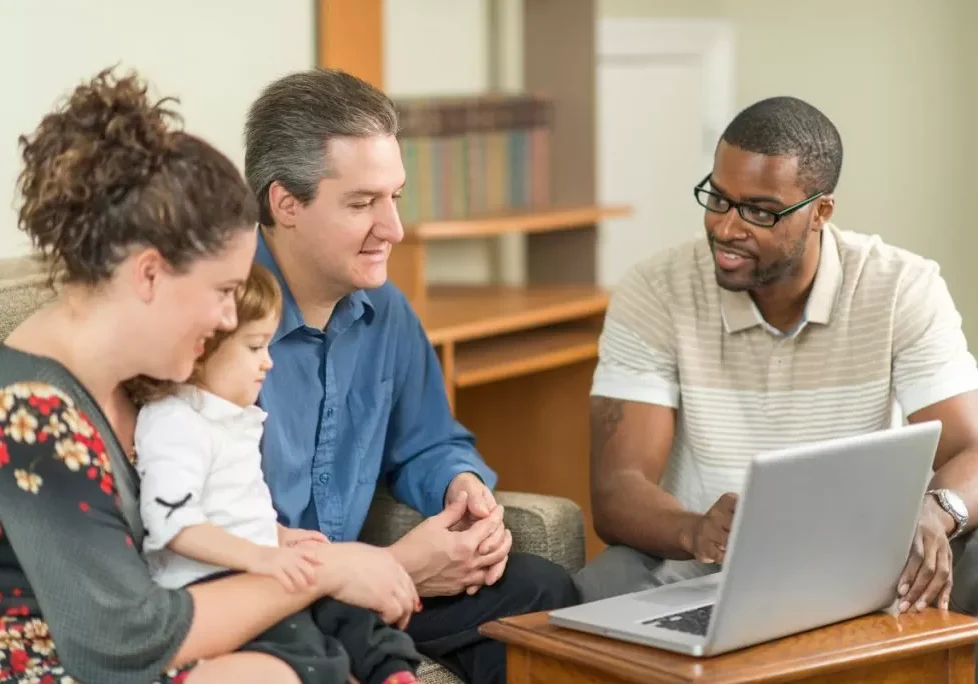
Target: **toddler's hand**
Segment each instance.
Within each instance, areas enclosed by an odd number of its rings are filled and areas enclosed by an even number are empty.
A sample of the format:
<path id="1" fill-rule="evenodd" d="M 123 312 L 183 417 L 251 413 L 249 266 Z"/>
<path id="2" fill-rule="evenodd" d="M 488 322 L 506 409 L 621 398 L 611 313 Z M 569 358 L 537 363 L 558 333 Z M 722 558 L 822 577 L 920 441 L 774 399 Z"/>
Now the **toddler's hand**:
<path id="1" fill-rule="evenodd" d="M 264 547 L 257 553 L 254 563 L 248 570 L 255 573 L 274 577 L 290 592 L 299 589 L 307 589 L 315 585 L 316 579 L 315 566 L 320 564 L 319 560 L 311 550 L 300 546 L 288 547 Z"/>
<path id="2" fill-rule="evenodd" d="M 289 547 L 295 546 L 304 542 L 329 543 L 329 539 L 319 531 L 302 529 L 295 529 L 279 527 L 279 542 L 280 546 Z"/>

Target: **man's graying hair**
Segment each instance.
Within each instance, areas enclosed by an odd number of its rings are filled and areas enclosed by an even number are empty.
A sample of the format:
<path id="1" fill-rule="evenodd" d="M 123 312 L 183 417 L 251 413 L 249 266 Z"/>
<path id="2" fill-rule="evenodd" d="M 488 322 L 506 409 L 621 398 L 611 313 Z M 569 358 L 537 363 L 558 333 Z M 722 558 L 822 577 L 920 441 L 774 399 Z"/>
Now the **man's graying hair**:
<path id="1" fill-rule="evenodd" d="M 274 223 L 269 204 L 269 188 L 276 180 L 304 205 L 315 198 L 319 181 L 330 173 L 326 153 L 329 142 L 338 137 L 396 136 L 398 128 L 397 113 L 391 100 L 381 91 L 362 80 L 340 70 L 313 69 L 286 76 L 268 85 L 249 109 L 245 130 L 245 177 L 258 200 L 260 224 L 271 227 Z"/>

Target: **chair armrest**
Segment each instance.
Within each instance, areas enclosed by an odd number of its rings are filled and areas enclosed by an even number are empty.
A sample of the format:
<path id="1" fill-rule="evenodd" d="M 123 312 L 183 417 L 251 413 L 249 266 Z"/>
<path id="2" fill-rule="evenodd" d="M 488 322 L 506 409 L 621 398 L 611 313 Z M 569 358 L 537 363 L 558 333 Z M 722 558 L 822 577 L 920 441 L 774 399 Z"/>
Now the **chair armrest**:
<path id="1" fill-rule="evenodd" d="M 505 507 L 505 521 L 513 536 L 513 550 L 539 555 L 560 565 L 572 573 L 581 568 L 585 559 L 584 522 L 580 507 L 569 499 L 544 495 L 504 491 L 495 493 L 498 502 Z M 386 490 L 378 489 L 360 536 L 361 541 L 381 546 L 389 546 L 424 519 L 418 512 L 394 500 Z"/>
<path id="2" fill-rule="evenodd" d="M 378 487 L 360 535 L 360 541 L 379 546 L 389 546 L 399 539 L 416 526 L 422 522 L 423 516 L 412 508 L 396 501 L 384 486 Z"/>
<path id="3" fill-rule="evenodd" d="M 585 564 L 585 534 L 583 514 L 579 506 L 568 498 L 528 493 L 501 491 L 496 493 L 497 502 L 505 507 L 504 519 L 513 536 L 513 550 L 535 554 L 551 560 L 573 574 Z"/>

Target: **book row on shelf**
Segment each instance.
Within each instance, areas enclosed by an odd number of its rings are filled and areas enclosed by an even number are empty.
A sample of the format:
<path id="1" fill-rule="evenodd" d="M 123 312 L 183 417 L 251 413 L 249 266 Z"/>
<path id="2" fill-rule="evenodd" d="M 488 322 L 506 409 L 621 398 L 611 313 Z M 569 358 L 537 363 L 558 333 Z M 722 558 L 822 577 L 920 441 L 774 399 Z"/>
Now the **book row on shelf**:
<path id="1" fill-rule="evenodd" d="M 399 99 L 395 102 L 400 120 L 399 141 L 408 181 L 399 205 L 402 222 L 410 224 L 548 207 L 550 203 L 549 175 L 550 143 L 553 108 L 549 98 L 532 94 L 501 95 L 492 94 L 479 96 Z"/>

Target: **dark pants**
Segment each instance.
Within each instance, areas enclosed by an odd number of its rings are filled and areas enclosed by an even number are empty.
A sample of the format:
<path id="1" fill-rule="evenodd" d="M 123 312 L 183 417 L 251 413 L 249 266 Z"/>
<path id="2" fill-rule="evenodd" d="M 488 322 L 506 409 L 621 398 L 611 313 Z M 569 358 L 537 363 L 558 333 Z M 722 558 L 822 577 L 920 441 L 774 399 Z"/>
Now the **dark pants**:
<path id="1" fill-rule="evenodd" d="M 952 550 L 954 554 L 953 579 L 950 608 L 955 611 L 963 613 L 978 618 L 978 531 L 973 530 L 951 542 Z M 978 658 L 978 646 L 974 648 L 975 657 Z M 978 669 L 974 681 L 978 684 Z"/>
<path id="2" fill-rule="evenodd" d="M 407 671 L 415 673 L 422 659 L 411 638 L 404 632 L 383 622 L 375 612 L 328 598 L 323 598 L 303 610 L 276 624 L 243 646 L 239 650 L 266 653 L 283 661 L 294 670 L 303 684 L 346 684 L 351 673 L 361 684 L 380 684 L 394 672 Z M 200 581 L 208 581 L 231 573 L 222 573 Z"/>
<path id="3" fill-rule="evenodd" d="M 573 605 L 579 601 L 577 591 L 568 573 L 561 567 L 541 557 L 523 553 L 511 553 L 503 577 L 494 586 L 482 587 L 475 595 L 462 594 L 450 597 L 424 598 L 422 611 L 413 616 L 407 630 L 421 653 L 439 662 L 470 684 L 504 684 L 506 680 L 505 644 L 478 635 L 478 627 L 499 618 Z"/>
<path id="4" fill-rule="evenodd" d="M 394 672 L 406 671 L 415 672 L 421 660 L 410 638 L 403 632 L 385 624 L 371 611 L 330 599 L 321 599 L 312 606 L 275 625 L 241 648 L 242 651 L 254 651 L 269 654 L 287 663 L 296 673 L 303 684 L 346 684 L 351 673 L 363 684 L 380 684 Z"/>

